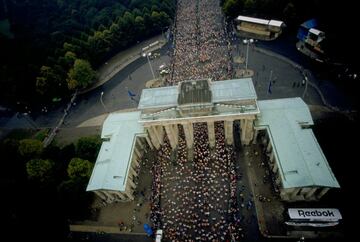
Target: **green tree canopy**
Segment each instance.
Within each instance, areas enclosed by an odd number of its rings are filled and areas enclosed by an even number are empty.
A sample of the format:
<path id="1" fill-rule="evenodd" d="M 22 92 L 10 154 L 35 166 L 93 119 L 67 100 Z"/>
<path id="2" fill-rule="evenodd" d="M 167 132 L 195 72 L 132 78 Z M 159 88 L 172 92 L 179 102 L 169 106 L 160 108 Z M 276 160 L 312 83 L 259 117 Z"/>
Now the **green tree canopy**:
<path id="1" fill-rule="evenodd" d="M 67 169 L 68 177 L 69 175 L 70 179 L 79 179 L 83 178 L 87 179 L 90 178 L 92 172 L 93 166 L 93 165 L 90 161 L 79 158 L 72 158 L 70 162 Z"/>
<path id="2" fill-rule="evenodd" d="M 238 14 L 239 15 L 241 10 L 243 6 L 243 1 L 241 0 L 225 0 L 223 6 L 223 10 L 225 14 L 231 18 L 235 18 Z"/>
<path id="3" fill-rule="evenodd" d="M 43 66 L 40 68 L 40 72 L 39 75 L 36 79 L 36 88 L 37 92 L 43 95 L 47 93 L 52 91 L 53 88 L 61 83 L 61 77 L 55 70 L 48 66 Z"/>
<path id="4" fill-rule="evenodd" d="M 43 145 L 41 141 L 34 139 L 24 139 L 20 141 L 18 149 L 20 155 L 26 158 L 35 158 L 39 157 L 43 150 Z"/>
<path id="5" fill-rule="evenodd" d="M 85 159 L 95 162 L 97 156 L 101 146 L 102 141 L 101 140 L 99 136 L 91 136 L 87 137 L 84 137 L 80 138 L 77 142 L 76 147 L 77 156 L 83 159 Z"/>
<path id="6" fill-rule="evenodd" d="M 29 161 L 28 161 L 26 165 L 26 170 L 29 178 L 35 180 L 42 182 L 44 182 L 48 180 L 52 177 L 54 170 L 54 162 L 50 160 L 38 159 L 33 159 Z"/>
<path id="7" fill-rule="evenodd" d="M 83 88 L 85 88 L 92 84 L 95 79 L 96 75 L 95 71 L 92 68 L 89 62 L 85 60 L 80 59 L 76 59 L 73 66 L 68 73 L 68 78 L 67 80 L 69 89 L 74 89 L 78 87 Z"/>

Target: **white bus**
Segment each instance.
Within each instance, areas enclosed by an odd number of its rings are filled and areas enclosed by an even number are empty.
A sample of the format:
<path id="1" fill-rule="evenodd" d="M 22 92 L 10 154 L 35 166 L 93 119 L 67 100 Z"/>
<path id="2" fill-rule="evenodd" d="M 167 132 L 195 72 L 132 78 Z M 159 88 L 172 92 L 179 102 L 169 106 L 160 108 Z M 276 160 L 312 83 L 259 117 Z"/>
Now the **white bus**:
<path id="1" fill-rule="evenodd" d="M 330 208 L 289 208 L 288 211 L 289 220 L 284 223 L 290 226 L 302 226 L 321 227 L 325 227 L 334 226 L 338 225 L 342 217 L 338 209 Z"/>

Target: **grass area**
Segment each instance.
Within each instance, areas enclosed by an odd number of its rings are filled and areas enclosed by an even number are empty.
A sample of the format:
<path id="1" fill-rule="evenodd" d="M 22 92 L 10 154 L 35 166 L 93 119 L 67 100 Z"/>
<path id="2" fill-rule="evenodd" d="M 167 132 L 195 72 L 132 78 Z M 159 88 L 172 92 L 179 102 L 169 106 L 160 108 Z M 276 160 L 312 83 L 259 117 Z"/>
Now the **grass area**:
<path id="1" fill-rule="evenodd" d="M 11 139 L 20 140 L 28 138 L 32 138 L 32 136 L 37 132 L 32 129 L 14 129 L 4 138 L 9 139 Z"/>
<path id="2" fill-rule="evenodd" d="M 101 127 L 84 127 L 80 128 L 61 128 L 58 133 L 55 137 L 53 144 L 54 144 L 60 147 L 63 147 L 71 143 L 72 143 L 76 142 L 79 138 L 84 137 L 92 136 L 101 134 Z"/>
<path id="3" fill-rule="evenodd" d="M 49 133 L 50 131 L 50 129 L 46 128 L 47 129 L 42 129 L 38 131 L 38 132 L 34 134 L 33 138 L 39 140 L 39 141 L 43 141 Z"/>

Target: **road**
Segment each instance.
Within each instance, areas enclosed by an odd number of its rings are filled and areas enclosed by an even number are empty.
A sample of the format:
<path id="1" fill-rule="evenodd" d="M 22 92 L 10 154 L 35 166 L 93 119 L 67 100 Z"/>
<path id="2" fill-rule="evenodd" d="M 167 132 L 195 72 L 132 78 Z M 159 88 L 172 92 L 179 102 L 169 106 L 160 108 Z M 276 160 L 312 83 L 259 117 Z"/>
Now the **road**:
<path id="1" fill-rule="evenodd" d="M 135 108 L 137 104 L 129 98 L 127 92 L 126 87 L 139 98 L 141 91 L 145 86 L 146 81 L 150 80 L 152 75 L 146 58 L 140 58 L 130 64 L 119 72 L 111 79 L 103 85 L 85 94 L 79 95 L 75 101 L 76 105 L 73 106 L 65 120 L 64 127 L 75 127 L 81 123 L 91 118 L 98 116 L 107 112 L 112 112 L 120 109 Z M 248 67 L 256 72 L 253 78 L 259 101 L 260 99 L 267 99 L 293 97 L 302 97 L 304 89 L 303 85 L 298 84 L 302 82 L 303 77 L 299 71 L 287 63 L 283 61 L 267 55 L 256 50 L 250 46 L 249 51 L 249 56 Z M 255 43 L 256 47 L 278 53 L 288 58 L 315 73 L 323 71 L 320 66 L 298 52 L 295 47 L 296 38 L 289 34 L 285 34 L 277 40 L 269 42 L 259 41 Z M 28 116 L 21 115 L 4 117 L 0 117 L 0 127 L 11 128 L 20 128 L 53 127 L 62 115 L 66 102 L 64 105 L 56 109 L 45 114 L 32 115 L 32 119 Z M 326 99 L 331 105 L 345 109 L 350 109 L 354 108 L 354 100 L 350 99 L 344 90 L 340 88 L 328 79 L 324 79 L 322 75 L 315 75 L 315 84 L 320 88 Z M 151 60 L 154 70 L 158 70 L 158 68 L 161 64 L 169 62 L 169 58 L 166 54 L 170 47 L 166 45 L 160 51 L 162 57 Z M 318 105 L 322 105 L 320 97 L 316 91 L 310 87 L 307 91 L 305 98 L 306 103 Z M 234 56 L 238 54 L 245 56 L 246 48 L 241 39 L 237 39 L 233 41 L 233 52 Z M 104 92 L 103 98 L 103 102 L 107 110 L 105 110 L 100 100 L 101 92 Z M 271 93 L 269 91 L 269 85 L 270 71 L 272 76 Z M 245 64 L 236 64 L 238 68 L 244 68 Z"/>
<path id="2" fill-rule="evenodd" d="M 130 99 L 127 92 L 126 87 L 139 98 L 142 89 L 145 88 L 145 83 L 152 78 L 152 76 L 149 65 L 146 58 L 139 58 L 117 73 L 116 75 L 103 85 L 87 93 L 79 95 L 65 120 L 63 127 L 75 127 L 84 121 L 102 114 L 106 113 L 107 111 L 111 112 L 122 109 L 135 108 L 136 106 L 135 102 Z M 62 115 L 68 100 L 60 107 L 45 114 L 32 115 L 33 121 L 21 114 L 8 117 L 3 117 L 3 120 L 0 120 L 0 127 L 11 128 L 34 128 L 34 122 L 39 127 L 54 127 Z M 159 75 L 157 71 L 159 66 L 164 63 L 168 63 L 170 59 L 166 52 L 170 46 L 166 45 L 161 49 L 159 51 L 161 56 L 150 61 L 156 75 Z M 102 91 L 104 94 L 102 100 L 107 110 L 105 110 L 100 99 Z"/>

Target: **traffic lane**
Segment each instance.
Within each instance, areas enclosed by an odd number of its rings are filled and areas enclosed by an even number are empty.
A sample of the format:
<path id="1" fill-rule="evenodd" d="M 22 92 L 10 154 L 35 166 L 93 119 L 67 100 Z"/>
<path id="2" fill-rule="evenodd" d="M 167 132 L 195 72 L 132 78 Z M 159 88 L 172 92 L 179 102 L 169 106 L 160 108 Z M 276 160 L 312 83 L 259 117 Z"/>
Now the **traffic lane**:
<path id="1" fill-rule="evenodd" d="M 142 88 L 145 88 L 145 83 L 152 78 L 152 76 L 148 62 L 145 58 L 140 58 L 116 74 L 111 80 L 100 87 L 78 97 L 76 101 L 76 106 L 72 109 L 65 122 L 66 126 L 76 126 L 86 120 L 98 116 L 107 112 L 113 112 L 121 109 L 136 108 L 137 106 L 136 102 L 132 101 L 129 96 L 126 87 L 133 93 L 136 94 L 135 100 L 139 100 Z M 169 57 L 165 55 L 151 61 L 155 74 L 161 64 L 169 62 Z M 102 99 L 104 106 L 102 105 L 100 100 L 102 91 L 104 93 Z"/>

